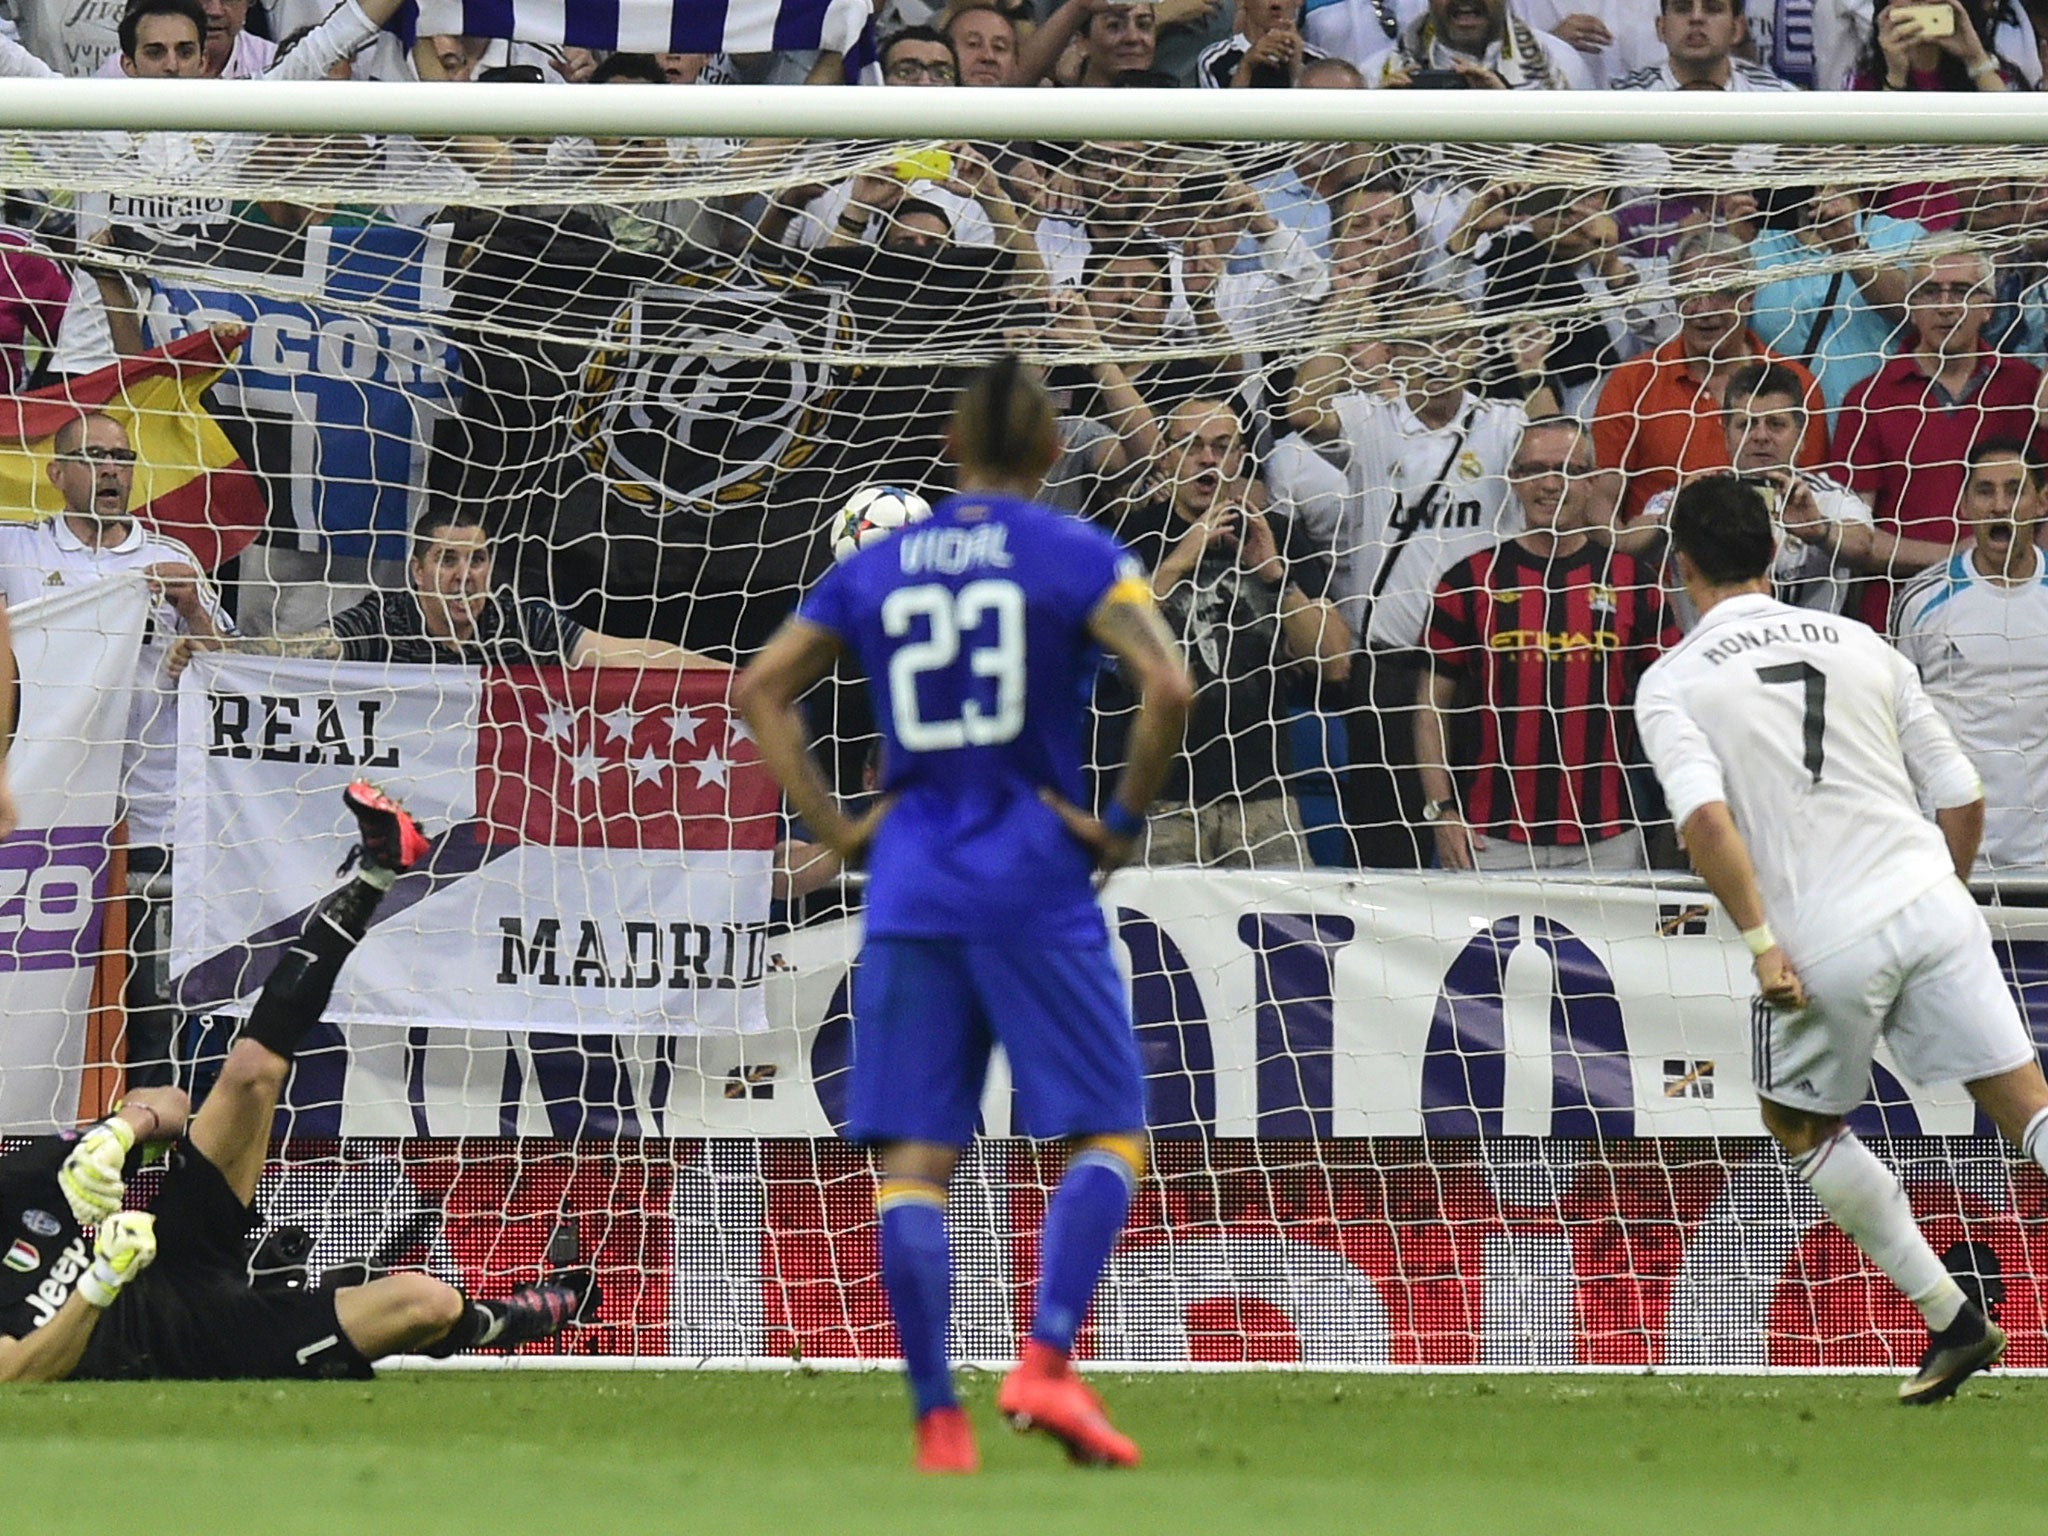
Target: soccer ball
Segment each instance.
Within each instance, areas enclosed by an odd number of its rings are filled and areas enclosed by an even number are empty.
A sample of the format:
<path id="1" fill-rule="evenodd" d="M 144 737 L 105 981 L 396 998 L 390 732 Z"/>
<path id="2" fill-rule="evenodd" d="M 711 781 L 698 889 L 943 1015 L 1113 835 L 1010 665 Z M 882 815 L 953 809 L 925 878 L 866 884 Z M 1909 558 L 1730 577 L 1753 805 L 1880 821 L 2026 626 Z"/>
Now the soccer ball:
<path id="1" fill-rule="evenodd" d="M 831 526 L 833 554 L 836 561 L 844 561 L 859 549 L 880 541 L 902 526 L 923 520 L 931 516 L 931 506 L 914 491 L 890 485 L 871 485 L 854 492 L 836 515 Z"/>

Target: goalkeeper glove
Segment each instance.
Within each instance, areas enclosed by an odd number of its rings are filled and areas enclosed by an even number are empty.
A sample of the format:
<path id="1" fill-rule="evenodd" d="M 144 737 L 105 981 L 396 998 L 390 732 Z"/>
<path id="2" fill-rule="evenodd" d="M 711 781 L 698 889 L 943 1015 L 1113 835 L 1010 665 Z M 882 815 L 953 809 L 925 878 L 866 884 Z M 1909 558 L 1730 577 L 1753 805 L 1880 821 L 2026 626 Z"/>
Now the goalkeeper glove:
<path id="1" fill-rule="evenodd" d="M 135 1141 L 135 1130 L 124 1120 L 118 1117 L 97 1124 L 85 1134 L 58 1171 L 58 1183 L 79 1225 L 89 1228 L 119 1211 L 125 1193 L 124 1162 Z"/>
<path id="2" fill-rule="evenodd" d="M 101 1221 L 97 1235 L 94 1261 L 78 1282 L 77 1290 L 92 1306 L 103 1310 L 111 1306 L 123 1289 L 156 1259 L 157 1247 L 153 1215 L 147 1212 L 122 1212 Z"/>

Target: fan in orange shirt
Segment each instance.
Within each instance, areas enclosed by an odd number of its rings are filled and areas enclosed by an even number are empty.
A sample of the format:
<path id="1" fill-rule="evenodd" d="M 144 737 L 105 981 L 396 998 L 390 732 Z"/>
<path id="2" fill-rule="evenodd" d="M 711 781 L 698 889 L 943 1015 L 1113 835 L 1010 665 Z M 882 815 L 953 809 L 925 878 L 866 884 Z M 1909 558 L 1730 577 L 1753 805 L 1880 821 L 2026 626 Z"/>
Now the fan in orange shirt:
<path id="1" fill-rule="evenodd" d="M 1826 457 L 1826 407 L 1817 383 L 1807 368 L 1767 347 L 1746 323 L 1755 280 L 1745 244 L 1722 231 L 1706 229 L 1687 232 L 1675 245 L 1671 266 L 1672 285 L 1679 294 L 1680 331 L 1669 343 L 1616 367 L 1600 392 L 1593 429 L 1598 464 L 1625 474 L 1621 522 L 1634 521 L 1654 495 L 1674 487 L 1680 475 L 1729 465 L 1721 407 L 1728 378 L 1747 363 L 1776 362 L 1792 370 L 1805 392 L 1808 425 L 1797 459 L 1798 467 L 1817 467 Z"/>

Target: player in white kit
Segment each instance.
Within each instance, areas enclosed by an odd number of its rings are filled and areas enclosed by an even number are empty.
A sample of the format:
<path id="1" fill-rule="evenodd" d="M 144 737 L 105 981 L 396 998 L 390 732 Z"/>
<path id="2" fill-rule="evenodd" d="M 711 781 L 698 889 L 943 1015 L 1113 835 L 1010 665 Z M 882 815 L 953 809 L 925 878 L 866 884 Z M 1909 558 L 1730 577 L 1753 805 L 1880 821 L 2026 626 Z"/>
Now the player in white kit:
<path id="1" fill-rule="evenodd" d="M 1985 819 L 1980 782 L 1907 661 L 1862 623 L 1781 603 L 1768 594 L 1774 547 L 1769 514 L 1757 492 L 1728 476 L 1692 481 L 1675 500 L 1668 525 L 1679 573 L 1702 617 L 1694 630 L 1644 674 L 1636 704 L 1640 732 L 1694 864 L 1749 944 L 1766 1010 L 1759 1010 L 1753 1066 L 1764 1121 L 1831 1218 L 1922 1312 L 1931 1336 L 1918 1370 L 1899 1390 L 1908 1404 L 1941 1400 L 2003 1352 L 2005 1334 L 1970 1301 L 1922 1236 L 1899 1180 L 1846 1128 L 1842 1118 L 1867 1096 L 1874 1045 L 1884 1038 L 1907 1077 L 1921 1083 L 1961 1081 L 2002 1132 L 2048 1170 L 2048 1081 L 1993 953 L 1988 929 L 1965 885 Z"/>

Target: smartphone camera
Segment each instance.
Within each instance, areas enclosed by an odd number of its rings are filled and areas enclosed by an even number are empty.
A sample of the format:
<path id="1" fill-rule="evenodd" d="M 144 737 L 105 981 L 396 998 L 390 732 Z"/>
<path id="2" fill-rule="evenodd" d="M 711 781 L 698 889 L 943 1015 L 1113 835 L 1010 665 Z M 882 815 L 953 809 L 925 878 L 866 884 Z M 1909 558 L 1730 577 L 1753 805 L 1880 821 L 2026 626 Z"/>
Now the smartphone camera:
<path id="1" fill-rule="evenodd" d="M 1893 4 L 1889 9 L 1895 23 L 1916 22 L 1919 27 L 1919 39 L 1928 41 L 1954 35 L 1955 19 L 1953 10 L 1945 4 Z"/>
<path id="2" fill-rule="evenodd" d="M 1755 490 L 1763 501 L 1769 514 L 1775 519 L 1778 513 L 1782 487 L 1776 479 L 1759 475 L 1739 475 L 1735 477 L 1739 483 Z"/>

